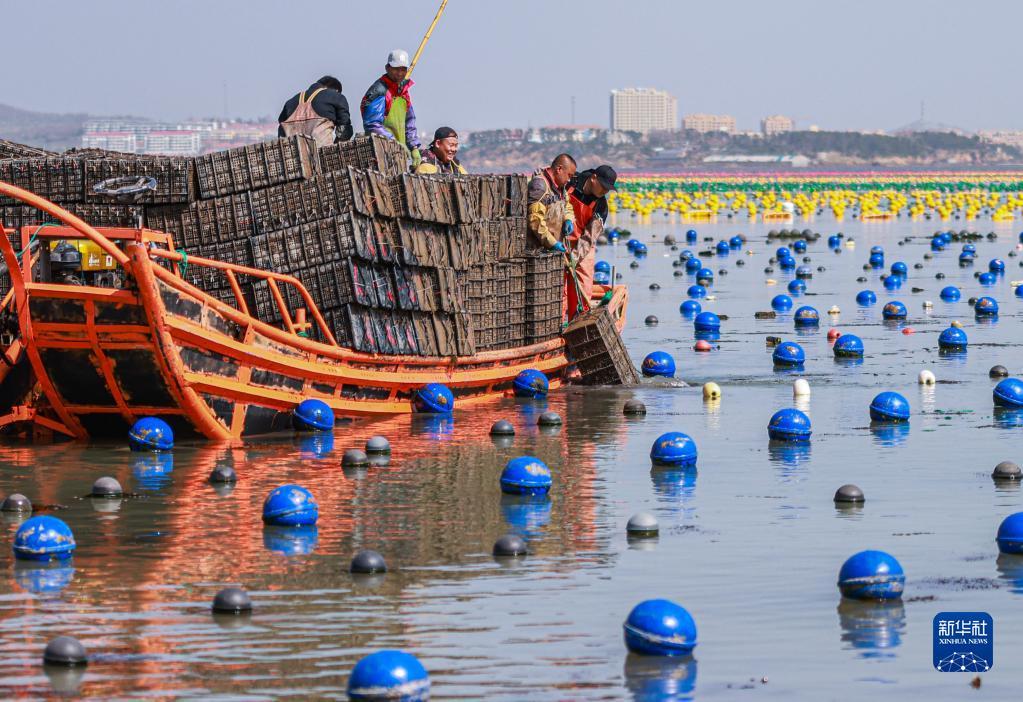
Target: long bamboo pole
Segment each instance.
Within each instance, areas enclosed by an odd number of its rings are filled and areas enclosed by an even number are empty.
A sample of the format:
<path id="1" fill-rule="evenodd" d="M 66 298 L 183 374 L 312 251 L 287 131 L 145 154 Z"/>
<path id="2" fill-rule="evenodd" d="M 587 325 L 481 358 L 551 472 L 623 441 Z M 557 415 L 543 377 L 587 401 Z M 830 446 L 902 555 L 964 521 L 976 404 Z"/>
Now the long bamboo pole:
<path id="1" fill-rule="evenodd" d="M 411 75 L 424 49 L 434 30 L 446 7 L 448 0 L 442 0 L 439 8 L 435 16 L 422 40 L 413 57 L 408 71 L 407 76 Z"/>

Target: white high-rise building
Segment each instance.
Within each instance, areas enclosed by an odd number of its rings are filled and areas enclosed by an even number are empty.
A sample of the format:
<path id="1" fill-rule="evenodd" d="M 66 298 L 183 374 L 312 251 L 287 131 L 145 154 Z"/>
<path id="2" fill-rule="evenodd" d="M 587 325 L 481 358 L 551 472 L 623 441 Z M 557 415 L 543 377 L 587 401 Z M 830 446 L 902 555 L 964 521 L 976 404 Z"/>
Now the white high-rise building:
<path id="1" fill-rule="evenodd" d="M 618 131 L 635 131 L 643 133 L 658 130 L 675 130 L 679 129 L 677 99 L 665 91 L 643 88 L 627 88 L 622 90 L 612 90 L 610 96 L 610 129 Z"/>

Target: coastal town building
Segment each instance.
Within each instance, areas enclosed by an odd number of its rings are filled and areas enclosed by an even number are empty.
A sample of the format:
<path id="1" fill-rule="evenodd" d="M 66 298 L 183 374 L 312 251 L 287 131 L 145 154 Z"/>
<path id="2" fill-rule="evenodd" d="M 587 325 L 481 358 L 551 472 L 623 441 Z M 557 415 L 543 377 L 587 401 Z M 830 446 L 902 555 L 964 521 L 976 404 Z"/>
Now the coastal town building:
<path id="1" fill-rule="evenodd" d="M 1023 149 L 1023 131 L 1003 130 L 984 130 L 977 133 L 981 140 L 990 143 L 1005 145 Z"/>
<path id="2" fill-rule="evenodd" d="M 651 131 L 676 131 L 678 127 L 678 116 L 677 99 L 665 91 L 647 88 L 628 88 L 621 90 L 612 90 L 610 96 L 610 128 L 614 131 L 634 131 L 646 134 Z"/>
<path id="3" fill-rule="evenodd" d="M 277 122 L 261 121 L 252 122 L 209 120 L 193 120 L 177 123 L 171 123 L 131 119 L 114 119 L 91 120 L 83 124 L 82 147 L 141 154 L 157 154 L 183 156 L 193 156 L 212 151 L 235 147 L 274 138 L 277 131 Z"/>
<path id="4" fill-rule="evenodd" d="M 781 115 L 774 115 L 765 117 L 761 121 L 761 131 L 764 136 L 769 136 L 793 131 L 794 127 L 794 122 L 791 118 Z"/>
<path id="5" fill-rule="evenodd" d="M 736 122 L 734 117 L 730 115 L 717 115 L 701 113 L 694 113 L 696 114 L 685 115 L 682 120 L 682 128 L 685 130 L 690 130 L 702 133 L 721 132 L 719 133 L 733 134 L 736 130 Z"/>

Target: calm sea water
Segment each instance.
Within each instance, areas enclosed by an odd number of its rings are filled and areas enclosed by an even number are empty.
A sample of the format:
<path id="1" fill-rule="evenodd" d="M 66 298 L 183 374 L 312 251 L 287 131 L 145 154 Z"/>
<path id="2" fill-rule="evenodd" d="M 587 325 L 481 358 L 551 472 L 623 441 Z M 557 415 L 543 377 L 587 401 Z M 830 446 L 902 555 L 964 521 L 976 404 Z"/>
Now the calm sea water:
<path id="1" fill-rule="evenodd" d="M 800 303 L 815 305 L 824 317 L 820 331 L 794 334 L 790 313 L 765 322 L 753 319 L 791 277 L 762 271 L 778 243 L 766 243 L 764 225 L 724 221 L 694 227 L 714 240 L 744 232 L 751 252 L 713 258 L 718 277 L 705 308 L 727 316 L 716 353 L 694 354 L 692 324 L 677 313 L 692 277 L 675 278 L 662 236 L 692 227 L 659 217 L 647 223 L 618 219 L 651 248 L 636 270 L 624 245 L 601 248 L 633 291 L 626 340 L 637 365 L 654 348 L 674 354 L 682 383 L 650 382 L 632 389 L 564 389 L 542 403 L 504 400 L 439 421 L 403 418 L 338 426 L 332 442 L 275 437 L 232 449 L 183 445 L 167 456 L 137 455 L 118 445 L 0 445 L 0 495 L 18 490 L 69 523 L 79 543 L 73 561 L 51 568 L 15 563 L 9 547 L 18 521 L 0 521 L 0 696 L 32 699 L 66 694 L 107 698 L 299 699 L 343 697 L 348 672 L 359 657 L 382 647 L 415 652 L 430 672 L 434 698 L 511 699 L 809 699 L 1017 697 L 1023 675 L 1014 658 L 1023 650 L 1023 559 L 999 558 L 994 538 L 1000 520 L 1023 505 L 1019 488 L 995 486 L 989 474 L 999 460 L 1021 460 L 1023 418 L 994 412 L 988 368 L 999 363 L 1020 375 L 1021 307 L 1008 281 L 1023 274 L 1012 257 L 1016 231 L 1000 227 L 997 242 L 979 241 L 978 271 L 994 256 L 1006 258 L 1007 274 L 988 290 L 957 265 L 958 243 L 924 263 L 933 223 L 810 222 L 824 237 L 807 251 L 817 271 Z M 995 620 L 995 664 L 976 694 L 968 686 L 972 675 L 936 673 L 931 666 L 931 622 L 939 611 L 988 611 Z M 690 661 L 627 656 L 620 626 L 633 605 L 652 596 L 673 599 L 691 610 L 699 628 L 699 645 Z M 843 603 L 835 584 L 843 560 L 866 547 L 896 555 L 908 573 L 904 600 L 890 605 Z M 307 485 L 321 504 L 316 528 L 282 530 L 262 526 L 261 501 L 273 487 L 286 481 Z M 765 426 L 774 410 L 793 405 L 791 382 L 808 378 L 814 435 L 809 449 L 769 447 Z M 537 454 L 556 476 L 549 501 L 524 502 L 501 496 L 497 477 L 509 457 Z M 654 438 L 673 429 L 688 432 L 700 447 L 697 471 L 652 470 L 647 455 Z M 63 633 L 81 638 L 93 658 L 85 672 L 46 673 L 39 661 L 46 641 Z M 871 429 L 866 406 L 881 389 L 907 396 L 914 412 L 908 429 Z M 340 453 L 379 432 L 395 447 L 390 464 L 352 472 L 339 468 Z M 861 271 L 873 243 L 910 265 L 909 280 L 898 293 L 885 293 L 876 273 Z M 256 607 L 251 617 L 213 618 L 208 609 L 214 593 L 230 583 L 249 589 Z M 766 335 L 799 340 L 809 357 L 802 376 L 772 370 Z M 825 337 L 829 325 L 858 334 L 867 346 L 862 365 L 838 364 Z M 383 576 L 360 580 L 346 573 L 350 557 L 362 547 L 381 551 L 392 570 Z M 638 510 L 653 511 L 662 524 L 659 540 L 630 546 L 623 525 Z M 966 356 L 939 357 L 936 336 L 953 319 L 961 319 L 972 343 Z M 489 556 L 494 539 L 511 530 L 526 535 L 533 553 L 510 564 Z M 113 475 L 134 495 L 115 503 L 81 498 L 101 475 Z M 891 298 L 906 302 L 914 335 L 881 323 L 881 305 Z M 993 294 L 1003 306 L 997 323 L 976 323 L 966 297 Z M 860 509 L 838 510 L 831 499 L 837 486 L 858 483 L 868 498 Z M 234 489 L 214 490 L 205 478 L 218 463 L 233 464 L 241 479 Z M 519 434 L 507 446 L 488 439 L 487 428 L 500 417 L 514 422 Z M 544 408 L 563 414 L 564 428 L 547 434 L 534 425 Z M 827 251 L 823 239 L 839 230 L 856 239 L 855 250 Z M 946 305 L 936 293 L 946 283 L 963 286 L 963 302 Z M 623 418 L 621 407 L 631 397 L 647 403 L 646 418 Z M 721 402 L 704 403 L 699 386 L 710 379 L 723 387 Z M 857 308 L 854 294 L 866 286 L 878 292 L 877 306 Z M 922 389 L 915 380 L 920 369 L 932 368 L 940 384 Z M 647 314 L 659 316 L 659 326 L 643 326 Z"/>

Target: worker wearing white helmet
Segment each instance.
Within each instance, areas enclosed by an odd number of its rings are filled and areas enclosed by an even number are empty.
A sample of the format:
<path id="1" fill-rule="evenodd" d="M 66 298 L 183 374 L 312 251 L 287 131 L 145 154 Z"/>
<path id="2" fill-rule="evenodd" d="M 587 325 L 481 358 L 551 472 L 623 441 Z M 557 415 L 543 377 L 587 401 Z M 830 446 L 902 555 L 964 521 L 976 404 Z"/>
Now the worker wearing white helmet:
<path id="1" fill-rule="evenodd" d="M 404 49 L 394 49 L 388 56 L 385 72 L 367 91 L 361 102 L 361 108 L 364 130 L 367 134 L 376 134 L 397 140 L 409 150 L 413 161 L 413 168 L 418 167 L 421 160 L 420 149 L 421 145 L 417 133 L 416 120 L 409 91 L 414 82 L 406 78 L 409 68 L 409 55 Z"/>

